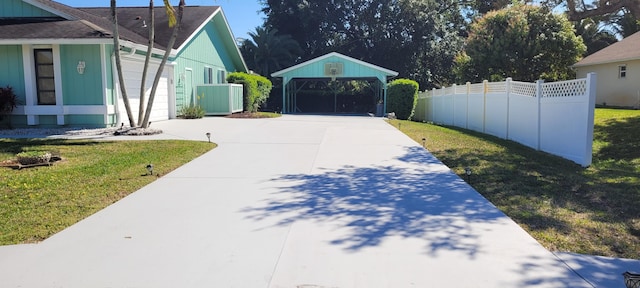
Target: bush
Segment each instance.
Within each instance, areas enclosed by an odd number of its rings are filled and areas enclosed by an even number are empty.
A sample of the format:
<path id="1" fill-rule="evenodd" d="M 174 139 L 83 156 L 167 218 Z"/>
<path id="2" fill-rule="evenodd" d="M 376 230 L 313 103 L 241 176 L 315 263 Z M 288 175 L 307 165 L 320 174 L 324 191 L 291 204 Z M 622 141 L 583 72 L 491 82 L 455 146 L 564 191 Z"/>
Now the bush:
<path id="1" fill-rule="evenodd" d="M 203 118 L 205 115 L 205 110 L 200 106 L 191 104 L 187 106 L 182 106 L 179 112 L 180 117 L 186 119 L 196 119 Z"/>
<path id="2" fill-rule="evenodd" d="M 271 81 L 264 77 L 259 75 L 243 73 L 244 72 L 236 72 L 228 74 L 227 82 L 231 83 L 242 84 L 243 86 L 244 110 L 253 113 L 257 112 L 259 107 L 266 102 L 269 97 L 272 86 Z"/>
<path id="3" fill-rule="evenodd" d="M 414 113 L 414 111 L 417 101 L 419 85 L 416 81 L 408 79 L 398 79 L 393 81 L 388 85 L 387 92 L 387 112 L 394 112 L 397 119 L 410 120 Z"/>
<path id="4" fill-rule="evenodd" d="M 13 91 L 12 87 L 7 86 L 5 87 L 0 87 L 0 120 L 4 120 L 4 117 L 10 115 L 17 106 L 18 102 L 17 97 Z"/>

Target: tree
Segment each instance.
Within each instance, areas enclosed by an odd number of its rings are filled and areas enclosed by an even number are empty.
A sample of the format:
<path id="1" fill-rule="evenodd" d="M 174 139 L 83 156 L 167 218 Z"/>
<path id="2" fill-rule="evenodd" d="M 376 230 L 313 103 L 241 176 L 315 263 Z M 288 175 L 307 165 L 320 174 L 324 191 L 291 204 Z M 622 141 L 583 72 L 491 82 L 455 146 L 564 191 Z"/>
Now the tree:
<path id="1" fill-rule="evenodd" d="M 298 43 L 289 35 L 278 34 L 277 28 L 268 29 L 263 27 L 256 27 L 254 32 L 249 33 L 251 39 L 245 40 L 240 48 L 240 50 L 249 68 L 258 74 L 268 76 L 272 73 L 293 65 L 298 57 L 303 53 Z"/>
<path id="2" fill-rule="evenodd" d="M 165 52 L 156 72 L 154 80 L 152 86 L 143 121 L 141 127 L 147 128 L 149 124 L 149 120 L 155 95 L 161 78 L 164 67 L 172 50 L 176 40 L 182 18 L 183 17 L 184 7 L 186 5 L 184 0 L 180 0 L 178 8 L 177 16 L 175 15 L 175 11 L 168 1 L 170 0 L 164 0 L 164 3 L 166 12 L 169 16 L 169 26 L 173 28 L 171 36 L 165 48 Z"/>
<path id="3" fill-rule="evenodd" d="M 114 24 L 113 34 L 116 68 L 118 76 L 120 89 L 128 118 L 131 127 L 135 127 L 135 123 L 131 109 L 125 85 L 125 82 L 121 79 L 124 79 L 122 67 L 120 51 L 118 21 L 116 10 L 116 0 L 110 0 L 110 7 L 111 17 Z"/>
<path id="4" fill-rule="evenodd" d="M 597 22 L 589 17 L 578 22 L 575 24 L 576 34 L 582 37 L 583 41 L 587 48 L 586 54 L 583 56 L 587 56 L 596 52 L 618 41 L 615 36 L 607 31 L 601 29 Z"/>
<path id="5" fill-rule="evenodd" d="M 458 67 L 458 80 L 465 81 L 497 80 L 509 77 L 522 81 L 533 81 L 538 79 L 559 80 L 574 78 L 574 73 L 569 66 L 578 61 L 586 49 L 581 38 L 575 35 L 571 23 L 562 15 L 554 14 L 543 8 L 529 5 L 514 5 L 508 8 L 489 13 L 471 25 L 469 36 L 466 42 L 465 53 L 459 56 L 456 63 Z"/>
<path id="6" fill-rule="evenodd" d="M 569 20 L 576 21 L 587 18 L 592 18 L 598 16 L 615 15 L 620 13 L 621 11 L 626 10 L 636 19 L 640 19 L 640 0 L 592 0 L 591 3 L 585 3 L 585 1 L 567 0 L 566 2 Z"/>
<path id="7" fill-rule="evenodd" d="M 149 0 L 149 14 L 148 19 L 150 19 L 148 39 L 146 55 L 145 56 L 145 63 L 144 63 L 141 81 L 139 98 L 138 121 L 137 125 L 142 127 L 144 117 L 145 103 L 145 90 L 146 82 L 148 71 L 149 64 L 153 48 L 153 44 L 155 41 L 155 12 L 153 0 Z"/>
<path id="8" fill-rule="evenodd" d="M 617 0 L 613 1 L 595 0 L 588 1 L 564 0 L 544 0 L 540 2 L 546 7 L 553 8 L 562 7 L 566 9 L 568 17 L 570 21 L 578 22 L 585 19 L 592 19 L 601 26 L 608 26 L 610 31 L 615 32 L 619 35 L 624 38 L 640 30 L 640 0 Z"/>
<path id="9" fill-rule="evenodd" d="M 343 0 L 321 1 L 295 0 L 262 0 L 263 11 L 267 16 L 265 27 L 277 29 L 284 34 L 289 34 L 300 44 L 304 51 L 301 60 L 308 60 L 330 52 L 338 52 L 400 73 L 400 77 L 416 79 L 425 88 L 448 82 L 450 78 L 450 69 L 454 56 L 461 48 L 465 24 L 458 0 Z"/>
<path id="10" fill-rule="evenodd" d="M 169 43 L 167 43 L 163 57 L 158 67 L 151 89 L 150 95 L 142 121 L 138 120 L 138 126 L 147 128 L 149 124 L 149 119 L 152 109 L 153 102 L 155 98 L 156 91 L 165 65 L 176 39 L 183 13 L 185 4 L 185 0 L 180 0 L 177 15 L 175 10 L 171 5 L 168 0 L 163 0 L 165 9 L 169 19 L 169 26 L 173 28 Z M 114 26 L 114 51 L 119 82 L 123 100 L 129 121 L 131 127 L 136 127 L 136 123 L 134 120 L 124 82 L 120 53 L 119 34 L 118 29 L 119 25 L 116 10 L 117 5 L 116 0 L 111 0 L 110 6 L 111 16 Z M 146 79 L 146 73 L 149 63 L 148 59 L 151 53 L 147 52 L 147 57 L 143 69 L 144 72 L 141 91 L 141 99 L 140 110 L 143 110 L 144 87 Z M 152 49 L 154 41 L 154 28 L 151 24 L 148 46 L 148 52 Z M 150 10 L 153 10 L 153 0 L 150 0 Z"/>

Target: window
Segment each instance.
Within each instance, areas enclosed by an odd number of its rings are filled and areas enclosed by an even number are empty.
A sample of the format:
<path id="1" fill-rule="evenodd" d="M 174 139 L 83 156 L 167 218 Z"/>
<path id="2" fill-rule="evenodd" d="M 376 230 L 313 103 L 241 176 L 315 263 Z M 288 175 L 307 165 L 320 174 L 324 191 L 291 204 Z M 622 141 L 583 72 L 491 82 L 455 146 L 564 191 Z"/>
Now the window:
<path id="1" fill-rule="evenodd" d="M 218 70 L 218 83 L 220 84 L 227 83 L 226 78 L 226 74 L 227 74 L 225 70 Z"/>
<path id="2" fill-rule="evenodd" d="M 619 74 L 618 77 L 621 78 L 626 78 L 627 69 L 626 65 L 620 65 L 619 67 L 618 65 L 618 70 Z"/>
<path id="3" fill-rule="evenodd" d="M 53 55 L 52 49 L 36 49 L 34 52 L 36 79 L 37 99 L 38 105 L 56 105 L 54 70 Z"/>
<path id="4" fill-rule="evenodd" d="M 213 69 L 210 67 L 205 67 L 204 75 L 204 84 L 213 84 Z"/>

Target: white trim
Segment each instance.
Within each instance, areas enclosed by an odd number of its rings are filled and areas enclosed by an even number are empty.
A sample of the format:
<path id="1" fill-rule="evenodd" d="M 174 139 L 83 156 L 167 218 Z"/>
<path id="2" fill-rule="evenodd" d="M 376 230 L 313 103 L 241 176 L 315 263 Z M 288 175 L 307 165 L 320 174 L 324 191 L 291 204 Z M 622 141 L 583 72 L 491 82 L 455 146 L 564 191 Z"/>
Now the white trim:
<path id="1" fill-rule="evenodd" d="M 579 62 L 569 67 L 575 68 L 586 67 L 596 65 L 608 64 L 621 63 L 640 60 L 640 58 L 636 57 L 630 57 L 632 58 L 627 58 L 617 59 L 609 61 L 601 61 L 588 63 L 584 64 L 580 64 Z"/>
<path id="2" fill-rule="evenodd" d="M 0 44 L 5 45 L 10 45 L 31 44 L 35 45 L 40 44 L 76 44 L 74 45 L 87 44 L 89 45 L 94 44 L 113 44 L 113 38 L 103 39 L 75 39 L 53 38 L 24 38 L 22 39 L 0 39 Z"/>
<path id="3" fill-rule="evenodd" d="M 76 18 L 69 14 L 64 13 L 60 11 L 46 5 L 44 5 L 38 1 L 30 0 L 21 0 L 24 2 L 51 13 L 59 16 L 69 20 L 77 20 Z"/>
<path id="4" fill-rule="evenodd" d="M 168 88 L 167 94 L 168 100 L 168 119 L 174 119 L 177 117 L 176 108 L 176 97 L 174 79 L 175 76 L 174 73 L 175 70 L 174 63 L 167 62 L 165 65 L 165 69 L 167 74 Z"/>
<path id="5" fill-rule="evenodd" d="M 186 76 L 187 72 L 190 72 L 191 74 L 191 81 L 190 85 L 191 89 L 191 94 L 188 99 L 190 105 L 195 105 L 196 99 L 195 94 L 197 93 L 193 77 L 194 77 L 194 72 L 193 68 L 187 67 L 185 67 L 185 81 L 184 85 L 186 85 Z M 185 99 L 187 96 L 188 95 L 185 95 Z"/>
<path id="6" fill-rule="evenodd" d="M 53 64 L 54 72 L 55 91 L 56 99 L 56 107 L 63 107 L 63 96 L 62 73 L 61 68 L 60 45 L 52 45 L 52 49 L 54 61 L 54 66 Z M 58 115 L 58 125 L 64 125 L 64 115 Z"/>
<path id="7" fill-rule="evenodd" d="M 221 9 L 219 6 L 211 15 L 207 17 L 207 19 L 200 24 L 196 30 L 195 28 L 194 33 L 193 33 L 183 42 L 181 46 L 174 50 L 180 51 L 186 47 L 196 36 L 213 18 Z"/>
<path id="8" fill-rule="evenodd" d="M 106 58 L 107 60 L 106 49 L 105 44 L 101 44 L 103 45 L 100 45 L 101 73 L 102 79 L 101 79 L 103 104 L 108 106 L 108 100 L 109 102 L 108 95 L 109 97 L 107 86 L 108 81 L 107 80 L 107 67 Z M 105 126 L 108 122 L 109 115 L 106 113 L 103 117 L 104 121 Z"/>
<path id="9" fill-rule="evenodd" d="M 59 105 L 61 106 L 53 105 L 40 105 L 34 106 L 18 105 L 15 110 L 15 114 L 23 114 L 35 116 L 42 115 L 57 115 L 63 117 L 67 115 L 103 115 L 107 113 L 111 114 L 115 113 L 115 109 L 114 105 Z M 38 124 L 29 124 L 33 126 Z M 65 125 L 63 124 L 58 124 L 59 125 Z"/>
<path id="10" fill-rule="evenodd" d="M 380 71 L 384 73 L 388 76 L 396 76 L 400 73 L 394 71 L 371 64 L 342 54 L 336 52 L 332 52 L 293 66 L 273 73 L 270 75 L 273 77 L 282 77 L 283 74 L 302 67 L 334 56 L 364 66 Z"/>

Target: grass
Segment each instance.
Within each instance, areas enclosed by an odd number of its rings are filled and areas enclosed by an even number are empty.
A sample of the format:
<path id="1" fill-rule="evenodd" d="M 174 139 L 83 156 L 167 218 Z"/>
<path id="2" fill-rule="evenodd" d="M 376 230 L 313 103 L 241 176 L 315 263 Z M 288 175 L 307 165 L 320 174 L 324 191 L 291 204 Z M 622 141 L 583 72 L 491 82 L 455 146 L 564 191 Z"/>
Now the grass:
<path id="1" fill-rule="evenodd" d="M 16 170 L 0 167 L 0 241 L 0 245 L 38 242 L 96 212 L 150 183 L 156 179 L 215 147 L 213 143 L 188 141 L 112 141 L 49 140 L 27 139 L 0 139 L 0 161 L 14 159 L 17 153 L 24 151 L 50 151 L 60 155 L 64 159 L 51 166 L 45 166 Z M 145 166 L 151 162 L 154 166 L 154 176 L 148 175 Z"/>
<path id="2" fill-rule="evenodd" d="M 515 221 L 548 249 L 555 251 L 569 251 L 579 253 L 614 257 L 637 258 L 640 245 L 640 110 L 596 109 L 593 150 L 593 164 L 586 169 L 568 160 L 531 149 L 517 143 L 462 129 L 407 121 L 391 120 L 391 124 L 397 127 L 400 122 L 400 130 L 419 143 L 426 137 L 426 147 L 430 152 L 463 178 L 465 167 L 472 167 L 471 184 L 474 188 Z"/>

